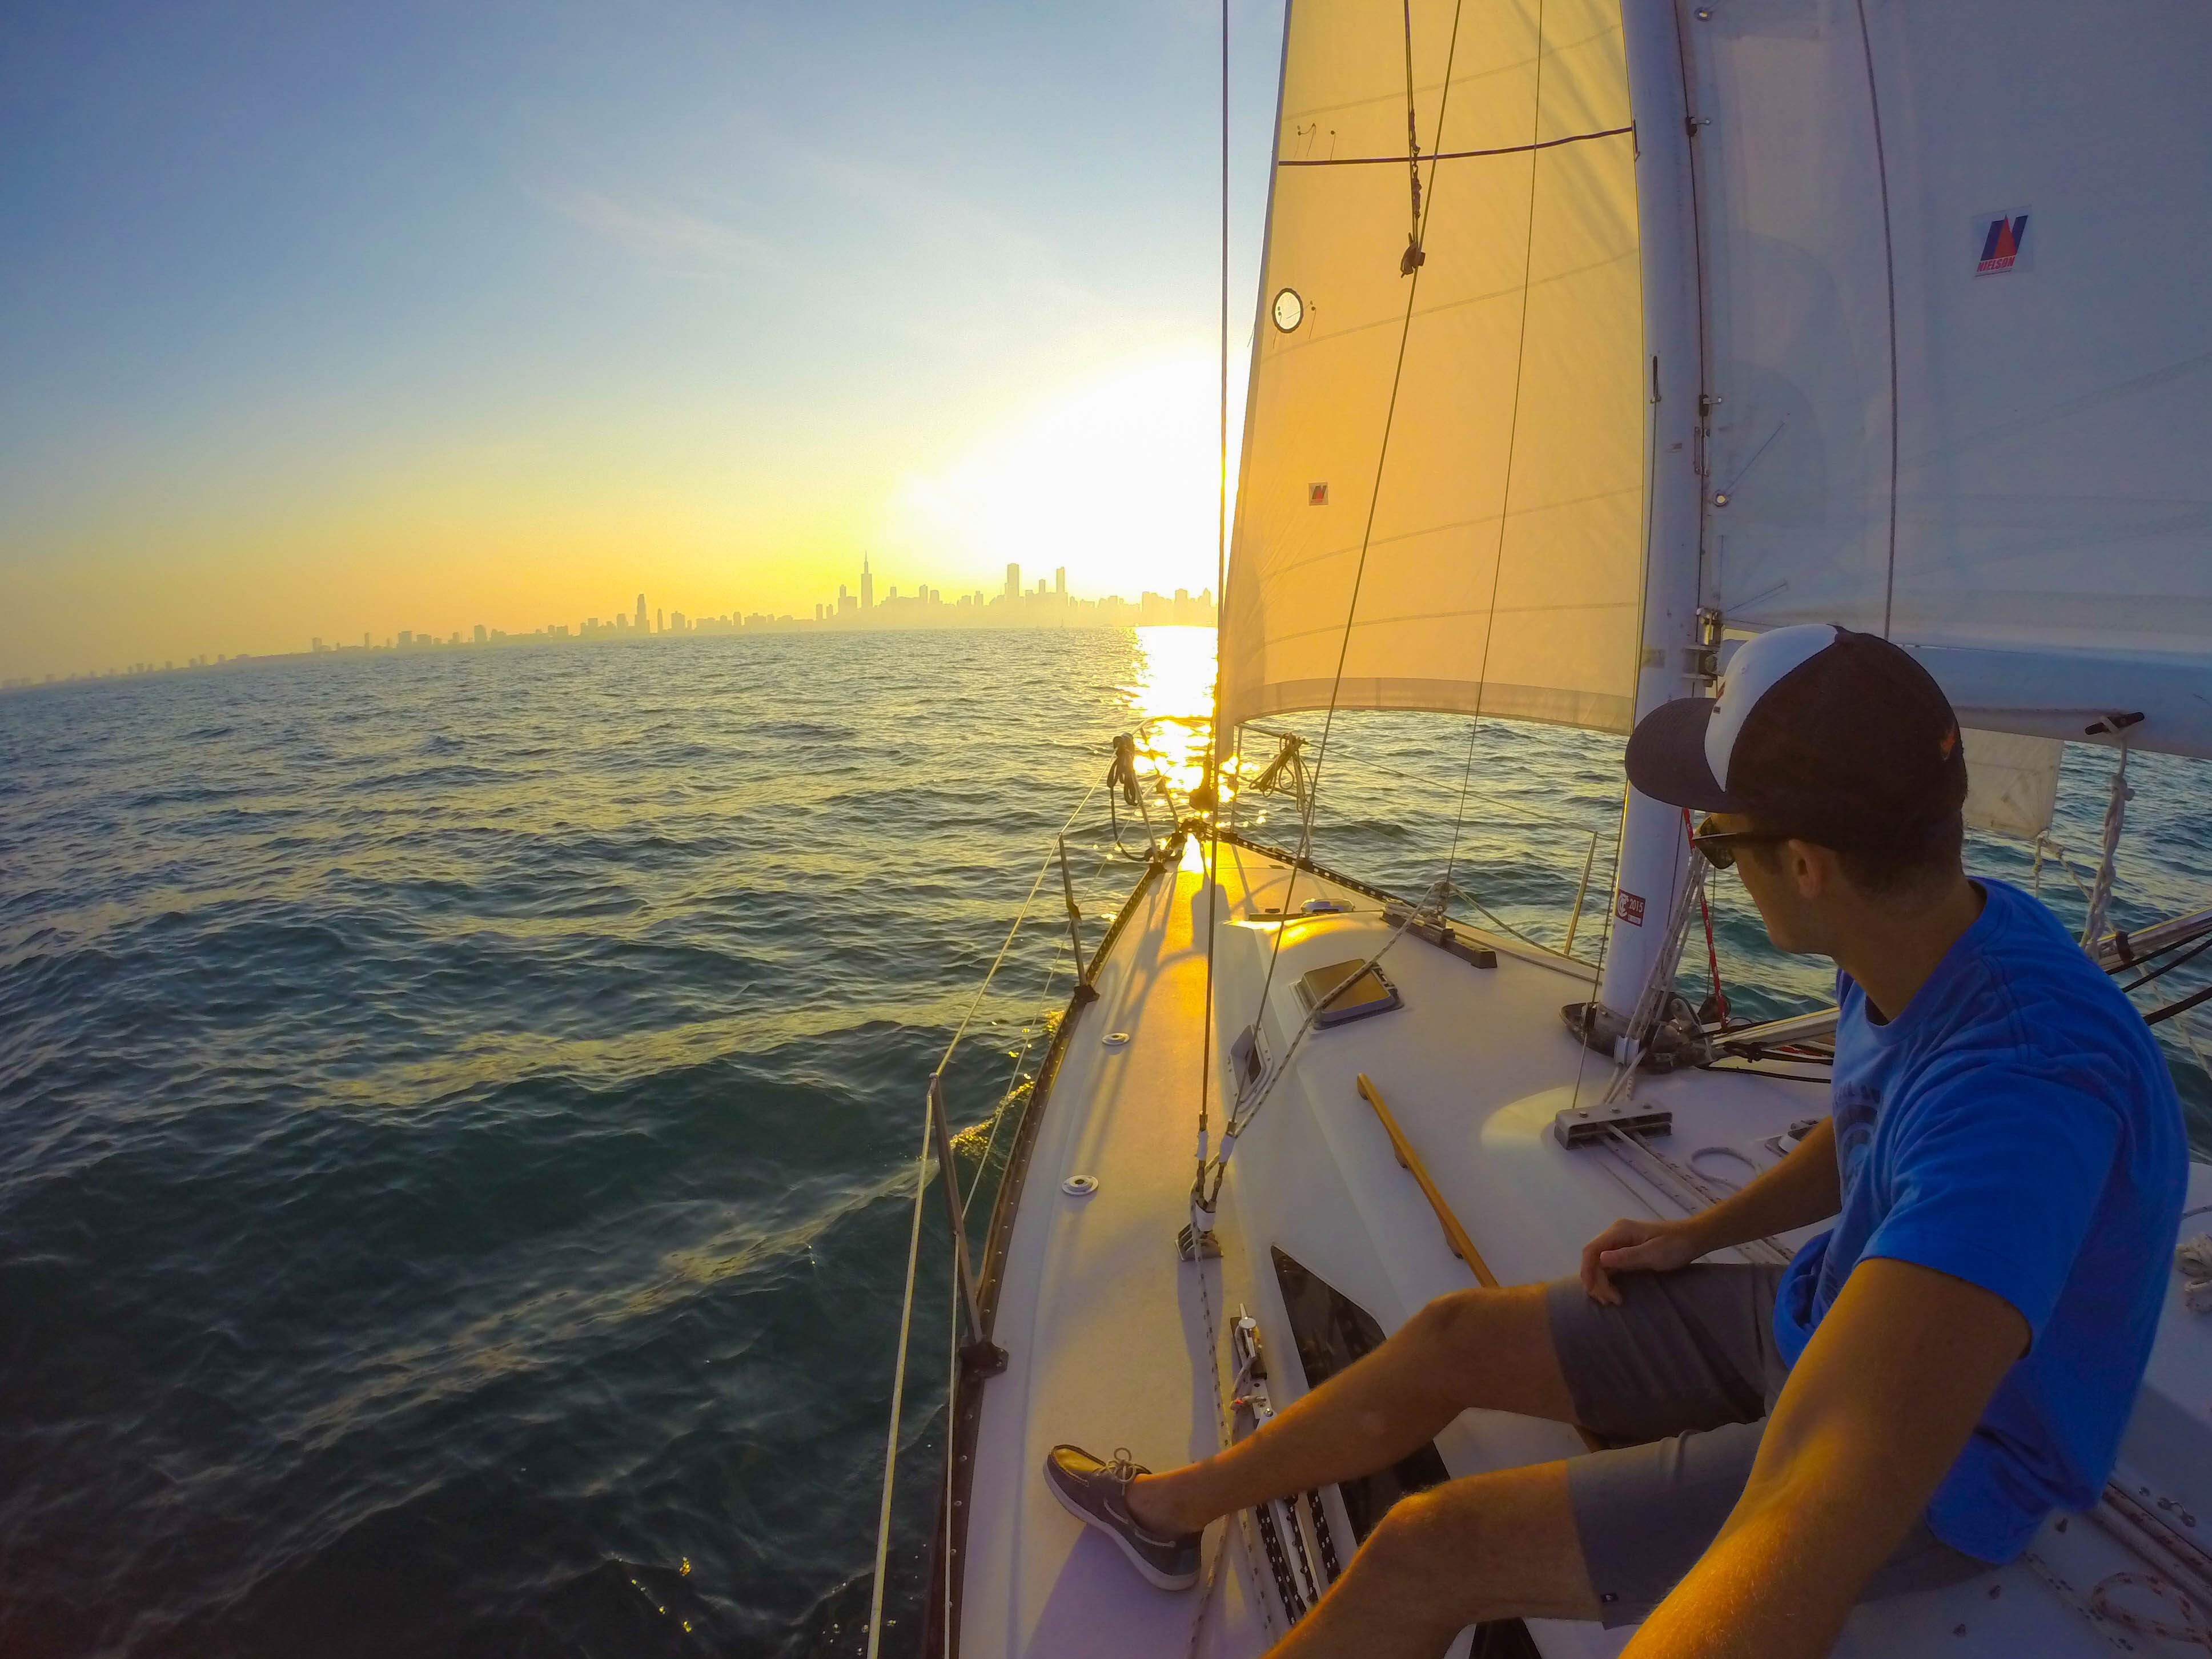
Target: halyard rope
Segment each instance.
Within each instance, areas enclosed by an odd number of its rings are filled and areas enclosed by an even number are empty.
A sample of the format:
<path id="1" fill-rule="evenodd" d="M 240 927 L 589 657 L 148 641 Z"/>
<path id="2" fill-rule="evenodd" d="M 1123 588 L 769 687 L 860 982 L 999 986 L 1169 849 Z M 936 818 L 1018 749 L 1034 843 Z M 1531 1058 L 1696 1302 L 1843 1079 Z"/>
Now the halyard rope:
<path id="1" fill-rule="evenodd" d="M 2117 852 L 2124 823 L 2126 804 L 2134 794 L 2125 781 L 2130 751 L 2124 732 L 2120 738 L 2119 757 L 2111 780 L 2102 834 L 2101 853 L 2081 936 L 2082 948 L 2094 956 L 2105 932 L 2105 921 L 2114 883 Z"/>
<path id="2" fill-rule="evenodd" d="M 1208 723 L 1204 789 L 1210 830 L 1206 835 L 1203 866 L 1207 901 L 1196 1173 L 1190 1223 L 1193 1264 L 1197 1275 L 1207 1348 L 1217 1449 L 1226 1449 L 1228 1429 L 1218 1368 L 1219 1338 L 1207 1284 L 1204 1231 L 1195 1198 L 1203 1188 L 1212 1062 L 1216 954 L 1218 935 L 1220 787 L 1219 747 L 1222 673 L 1218 632 L 1212 709 Z M 1230 3 L 1223 0 L 1220 11 L 1220 241 L 1218 334 L 1218 486 L 1217 507 L 1217 603 L 1225 610 L 1228 526 L 1228 399 L 1230 201 Z M 1188 1643 L 1187 1659 L 1197 1659 L 1206 1614 L 1216 1593 L 1226 1540 L 1225 1528 L 1209 1560 L 1204 1592 L 1195 1610 Z M 1273 1625 L 1260 1598 L 1272 1645 Z M 1243 1538 L 1241 1514 L 1231 1522 Z"/>
<path id="3" fill-rule="evenodd" d="M 1425 220 L 1419 204 L 1418 144 L 1412 109 L 1410 8 L 1407 11 L 1409 131 L 1413 137 L 1415 202 L 1413 224 L 1404 268 L 1411 278 L 1375 476 L 1345 626 L 1314 774 L 1302 806 L 1298 859 L 1302 861 L 1310 856 L 1314 804 L 1317 799 L 1322 764 L 1326 758 L 1328 736 L 1338 702 L 1382 484 L 1419 278 L 1419 242 Z M 1218 897 L 1218 824 L 1207 837 L 1208 859 L 1206 868 L 1208 902 L 1207 915 L 1206 983 L 1203 1017 L 1205 1029 L 1202 1044 L 1200 1117 L 1190 1227 L 1193 1262 L 1199 1277 L 1218 1444 L 1227 1445 L 1227 1422 L 1222 1399 L 1218 1364 L 1219 1336 L 1206 1284 L 1204 1219 L 1213 1206 L 1199 1201 L 1206 1195 L 1208 1139 L 1206 1103 L 1212 1079 L 1211 1046 L 1214 1020 L 1213 997 L 1214 964 Z M 1228 210 L 1227 176 L 1228 112 L 1228 3 L 1224 0 L 1222 13 L 1223 47 L 1223 204 L 1220 440 L 1221 491 L 1218 532 L 1218 592 L 1226 604 L 1227 372 L 1227 293 Z M 1209 727 L 1206 784 L 1214 812 L 1219 807 L 1218 757 L 1220 723 L 1220 657 L 1217 649 L 1214 717 Z M 1282 933 L 1292 908 L 1297 865 L 1293 863 L 1282 907 L 1286 921 L 1276 929 L 1272 943 L 1265 981 L 1260 995 L 1258 1018 L 1263 1018 L 1280 948 Z M 1216 1549 L 1204 1599 L 1194 1618 L 1189 1642 L 1189 1659 L 1196 1659 L 1206 1612 L 1212 1596 L 1222 1552 L 1226 1547 L 1226 1537 Z M 1450 96 L 1451 71 L 1455 55 L 1459 9 L 1455 5 L 1450 48 L 1448 52 L 1438 123 L 1440 145 L 1443 115 Z M 1237 1111 L 1233 1106 L 1224 1135 L 1224 1158 L 1217 1166 L 1212 1197 L 1218 1200 L 1220 1178 L 1237 1127 Z M 1256 1565 L 1253 1569 L 1255 1600 L 1272 1638 L 1273 1620 L 1266 1607 L 1266 1589 L 1259 1584 Z M 1244 1532 L 1242 1511 L 1233 1519 L 1249 1556 L 1251 1543 Z M 1404 931 L 1402 925 L 1383 949 Z M 1254 1109 L 1265 1100 L 1264 1091 Z M 1243 1121 L 1249 1124 L 1251 1116 L 1248 1112 Z"/>
<path id="4" fill-rule="evenodd" d="M 1301 816 L 1299 839 L 1282 907 L 1286 914 L 1291 909 L 1298 868 L 1310 858 L 1315 812 L 1339 702 L 1383 481 L 1422 267 L 1414 264 L 1408 273 L 1410 279 L 1370 499 L 1322 728 Z M 1439 136 L 1449 100 L 1460 13 L 1456 5 L 1439 110 Z M 1281 934 L 1279 929 L 1270 952 L 1255 1019 L 1264 1013 L 1279 953 Z M 1424 215 L 1433 210 L 1437 181 L 1432 172 L 1428 207 Z M 1204 1158 L 1202 1149 L 1200 1162 L 1202 1179 Z"/>
<path id="5" fill-rule="evenodd" d="M 1510 518 L 1514 465 L 1517 452 L 1518 417 L 1525 367 L 1527 321 L 1530 305 L 1539 157 L 1534 145 L 1540 137 L 1545 39 L 1545 6 L 1538 0 L 1535 21 L 1534 72 L 1532 106 L 1528 211 L 1524 230 L 1523 269 L 1511 396 L 1510 400 L 1506 450 L 1491 589 L 1477 676 L 1475 706 L 1470 719 L 1468 753 L 1462 775 L 1461 812 L 1463 817 L 1467 775 L 1471 773 L 1476 736 L 1486 693 L 1489 658 L 1498 628 L 1497 603 L 1501 586 L 1505 540 Z M 1455 822 L 1450 859 L 1447 865 L 1443 906 L 1448 909 L 1460 830 Z M 1443 147 L 1443 118 L 1440 109 L 1437 148 Z M 1449 64 L 1448 60 L 1444 95 L 1449 97 Z M 1457 21 L 1455 10 L 1454 33 L 1455 49 Z"/>

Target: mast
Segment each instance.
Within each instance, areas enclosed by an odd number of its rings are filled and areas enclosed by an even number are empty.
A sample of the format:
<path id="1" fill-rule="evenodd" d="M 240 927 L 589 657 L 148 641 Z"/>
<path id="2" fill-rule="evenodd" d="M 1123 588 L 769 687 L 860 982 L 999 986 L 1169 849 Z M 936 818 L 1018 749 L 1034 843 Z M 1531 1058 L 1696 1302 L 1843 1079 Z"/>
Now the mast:
<path id="1" fill-rule="evenodd" d="M 1646 536 L 1640 658 L 1634 702 L 1637 719 L 1666 701 L 1692 694 L 1705 684 L 1698 620 L 1704 384 L 1692 137 L 1677 9 L 1672 0 L 1622 0 L 1624 47 L 1637 149 L 1635 163 L 1646 371 Z M 1630 790 L 1624 813 L 1613 921 L 1598 1000 L 1625 1020 L 1632 1012 L 1654 967 L 1671 947 L 1668 927 L 1685 872 L 1686 848 L 1680 811 Z"/>

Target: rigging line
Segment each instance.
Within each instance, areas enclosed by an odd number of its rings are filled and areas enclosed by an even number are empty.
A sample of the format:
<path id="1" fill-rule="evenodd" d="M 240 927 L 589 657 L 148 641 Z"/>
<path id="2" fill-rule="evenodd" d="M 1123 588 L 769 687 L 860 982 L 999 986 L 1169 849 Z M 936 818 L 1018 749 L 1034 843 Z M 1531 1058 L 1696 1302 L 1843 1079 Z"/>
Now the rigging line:
<path id="1" fill-rule="evenodd" d="M 1536 211 L 1538 163 L 1534 141 L 1540 131 L 1545 32 L 1545 0 L 1539 0 L 1535 21 L 1535 41 L 1528 211 L 1524 235 L 1523 271 L 1513 387 L 1509 407 L 1508 437 L 1487 617 L 1477 678 L 1475 705 L 1470 719 L 1468 749 L 1462 780 L 1460 810 L 1463 817 L 1467 785 L 1488 683 L 1487 665 L 1497 629 L 1497 601 L 1501 585 L 1504 544 L 1510 517 L 1514 463 L 1517 451 L 1518 414 L 1526 359 L 1526 332 L 1533 273 L 1534 228 Z M 1450 859 L 1446 870 L 1445 905 L 1449 905 L 1450 877 L 1455 866 L 1461 825 L 1455 820 Z"/>
<path id="2" fill-rule="evenodd" d="M 1600 139 L 1632 135 L 1635 129 L 1631 125 L 1571 135 L 1531 143 L 1450 152 L 1437 150 L 1424 159 L 1432 163 L 1447 160 L 1479 159 L 1510 155 Z M 1275 164 L 1282 167 L 1310 167 L 1399 164 L 1405 158 L 1393 155 L 1303 160 L 1281 158 Z M 1431 190 L 1435 181 L 1431 173 Z"/>
<path id="3" fill-rule="evenodd" d="M 1403 0 L 1404 48 L 1411 201 L 1408 250 L 1401 270 L 1408 276 L 1422 261 L 1419 236 L 1422 229 L 1421 192 L 1413 58 L 1411 0 Z M 1442 131 L 1440 121 L 1437 137 L 1441 143 Z"/>
<path id="4" fill-rule="evenodd" d="M 939 1552 L 943 1576 L 942 1652 L 957 1653 L 953 1627 L 954 1598 L 952 1530 L 954 1523 L 960 1362 L 959 1356 L 962 1306 L 961 1279 L 957 1271 L 950 1276 L 950 1328 L 945 1419 L 945 1480 L 940 1500 L 944 1547 Z"/>
<path id="5" fill-rule="evenodd" d="M 960 1214 L 967 1214 L 991 1169 L 991 1157 L 998 1149 L 998 1132 L 1006 1123 L 1022 1080 L 1022 1066 L 1029 1058 L 1029 1048 L 1036 1043 L 1036 1029 L 1025 1024 L 1022 1028 L 1022 1048 L 1013 1059 L 1013 1073 L 998 1098 L 998 1105 L 991 1112 L 991 1133 L 985 1134 L 981 1157 L 975 1160 L 975 1176 L 960 1202 Z M 1044 1003 L 1050 1007 L 1053 998 L 1053 980 L 1060 977 L 1060 952 L 1075 956 L 1073 943 L 1061 940 L 1053 945 L 1053 960 L 1044 965 Z M 1105 852 L 1090 876 L 1095 881 L 1113 859 L 1113 852 Z M 1106 805 L 1113 805 L 1113 790 L 1106 790 Z M 1082 963 L 1075 963 L 1075 971 L 1082 974 Z"/>
<path id="6" fill-rule="evenodd" d="M 1899 370 L 1896 290 L 1890 202 L 1877 83 L 1864 0 L 1856 0 L 1867 79 L 1881 211 L 1887 308 L 1889 410 L 1887 544 L 1882 635 L 1887 639 L 1892 631 L 1897 545 L 1899 452 Z"/>
<path id="7" fill-rule="evenodd" d="M 1285 886 L 1281 908 L 1286 918 L 1291 912 L 1298 870 L 1310 860 L 1314 818 L 1341 687 L 1382 483 L 1422 269 L 1418 264 L 1411 268 L 1407 297 L 1378 452 L 1377 462 L 1328 702 L 1302 811 L 1299 842 Z M 1441 137 L 1449 106 L 1462 5 L 1455 3 L 1440 99 L 1437 131 Z M 1275 928 L 1255 1017 L 1255 1026 L 1264 1016 L 1278 963 L 1285 927 Z M 1425 215 L 1433 213 L 1437 180 L 1432 167 L 1428 204 L 1420 229 L 1425 233 Z"/>
<path id="8" fill-rule="evenodd" d="M 2120 988 L 2124 992 L 2131 992 L 2186 963 L 2212 946 L 2212 936 L 2197 942 L 2183 954 L 2149 970 L 2136 980 Z"/>
<path id="9" fill-rule="evenodd" d="M 1565 956 L 1565 952 L 1543 944 L 1505 921 L 1492 910 L 1474 893 L 1468 892 L 1464 895 L 1469 902 L 1486 918 L 1500 932 L 1548 955 Z"/>
<path id="10" fill-rule="evenodd" d="M 1230 253 L 1230 0 L 1222 0 L 1220 11 L 1219 175 L 1220 201 L 1218 331 L 1218 421 L 1217 577 L 1215 590 L 1217 607 L 1225 604 L 1228 462 Z M 1206 956 L 1198 1127 L 1200 1166 L 1194 1180 L 1203 1181 L 1203 1152 L 1208 1125 L 1219 889 L 1218 880 L 1220 783 L 1219 748 L 1222 668 L 1218 625 L 1212 705 L 1207 726 L 1205 784 L 1208 816 L 1214 820 L 1214 832 L 1206 836 L 1204 867 L 1207 897 Z"/>
<path id="11" fill-rule="evenodd" d="M 866 1659 L 877 1659 L 879 1652 L 885 1572 L 892 1509 L 895 1475 L 924 1203 L 927 1194 L 933 1131 L 929 1111 L 926 1110 L 921 1152 L 917 1158 L 914 1205 L 891 1398 L 885 1462 L 879 1505 L 878 1530 L 872 1571 Z"/>
<path id="12" fill-rule="evenodd" d="M 1607 905 L 1597 957 L 1596 975 L 1592 986 L 1591 1003 L 1596 1003 L 1599 988 L 1602 986 L 1613 920 L 1618 908 L 1618 900 Z M 1577 1032 L 1577 1063 L 1571 1092 L 1570 1109 L 1579 1109 L 1579 1091 L 1591 1049 L 1589 1043 Z M 1610 878 L 1613 891 L 1618 892 L 1623 836 L 1615 836 L 1614 855 Z M 1624 785 L 1622 816 L 1625 820 L 1627 794 Z"/>
<path id="13" fill-rule="evenodd" d="M 1571 1093 L 1570 1109 L 1579 1109 L 1579 1093 L 1592 1048 L 1586 1036 L 1593 1031 L 1603 985 L 1614 920 L 1618 912 L 1620 872 L 1625 852 L 1626 817 L 1632 793 L 1624 782 L 1617 822 L 1608 889 L 1616 896 L 1606 907 L 1590 1000 L 1583 1012 L 1583 1030 L 1577 1032 L 1577 1062 Z M 1656 411 L 1648 422 L 1645 477 L 1656 477 L 1659 460 L 1659 421 Z M 1656 507 L 1650 489 L 1645 489 L 1641 528 L 1645 559 L 1649 560 L 1656 522 Z M 1678 15 L 1677 30 L 1686 106 L 1690 106 L 1689 55 Z M 1692 236 L 1691 244 L 1698 273 L 1698 316 L 1702 320 L 1704 302 L 1703 267 L 1698 238 Z M 1637 639 L 1643 640 L 1650 598 L 1647 583 L 1638 597 Z M 1658 356 L 1652 356 L 1652 404 L 1661 402 Z M 1693 164 L 1689 171 L 1693 223 L 1697 217 L 1698 167 Z M 1701 389 L 1706 384 L 1702 326 L 1699 331 L 1698 373 Z M 1699 539 L 1699 580 L 1702 589 L 1705 568 L 1701 506 Z M 1699 480 L 1698 490 L 1702 497 L 1705 481 Z"/>
<path id="14" fill-rule="evenodd" d="M 2188 1012 L 2212 1000 L 2212 985 L 2208 985 L 2179 1000 L 2145 1016 L 2145 1024 L 2154 1025 Z"/>
<path id="15" fill-rule="evenodd" d="M 1055 853 L 1047 853 L 1037 874 L 1006 934 L 932 1075 L 943 1076 L 959 1041 L 968 1030 L 987 990 L 1006 957 L 1045 878 L 1053 868 Z M 1062 833 L 1073 823 L 1099 786 L 1095 782 L 1062 828 Z"/>
<path id="16" fill-rule="evenodd" d="M 1715 1018 L 1724 1030 L 1729 1019 L 1729 1005 L 1722 982 L 1712 916 L 1713 908 L 1709 884 L 1700 879 L 1698 887 L 1698 902 L 1707 947 L 1711 1002 L 1715 1011 Z M 1683 827 L 1686 836 L 1694 835 L 1688 808 L 1682 809 Z"/>
<path id="17" fill-rule="evenodd" d="M 1439 887 L 1438 913 L 1440 917 L 1448 917 L 1453 887 L 1457 851 L 1462 835 L 1476 740 L 1479 716 L 1470 720 L 1467 748 L 1451 841 L 1448 853 L 1446 868 Z M 1492 914 L 1477 902 L 1486 915 Z M 1478 705 L 1481 696 L 1478 687 Z"/>
<path id="18" fill-rule="evenodd" d="M 1493 793 L 1474 799 L 1509 817 L 1543 822 L 1571 829 L 1579 836 L 1592 833 L 1589 824 L 1566 815 L 1529 807 L 1524 803 Z M 1355 763 L 1365 769 L 1426 788 L 1441 789 L 1449 787 L 1446 780 L 1401 770 L 1381 763 L 1363 754 Z M 1619 833 L 1616 830 L 1595 831 L 1601 836 Z"/>
<path id="19" fill-rule="evenodd" d="M 1023 1086 L 1023 1069 L 1038 1032 L 1035 1022 L 1024 1022 L 1007 1081 L 988 1121 L 989 1127 L 974 1176 L 962 1200 L 962 1216 L 963 1223 L 989 1171 L 991 1158 L 1011 1104 Z M 1063 940 L 1055 944 L 1054 954 L 1048 966 L 1041 992 L 1048 1006 L 1062 953 L 1073 954 L 1069 942 Z M 961 1136 L 951 1134 L 949 1121 L 948 1133 L 957 1149 Z M 1057 1030 L 1048 1013 L 1047 1030 Z M 1036 1079 L 1029 1080 L 1033 1088 Z"/>
<path id="20" fill-rule="evenodd" d="M 1231 1144 L 1254 1122 L 1311 1031 L 1317 1028 L 1317 1019 L 1328 1006 L 1325 1000 L 1309 1009 L 1292 1034 L 1281 1056 L 1272 1062 L 1251 1089 L 1249 1106 L 1242 1094 L 1231 1107 L 1230 1120 L 1224 1127 L 1224 1152 L 1212 1164 L 1215 1177 L 1212 1192 L 1218 1196 Z M 1364 959 L 1344 982 L 1349 983 L 1378 964 L 1413 924 L 1409 915 L 1372 955 Z"/>
<path id="21" fill-rule="evenodd" d="M 932 1075 L 939 1078 L 946 1073 L 958 1043 L 969 1030 L 982 1000 L 1028 915 L 1029 910 L 1054 864 L 1055 854 L 1048 853 L 991 964 L 980 983 Z M 976 1172 L 975 1187 L 980 1187 L 1006 1104 L 1006 1096 L 1002 1094 L 985 1148 L 984 1158 Z M 1094 783 L 1063 825 L 1061 834 L 1073 826 L 1099 786 Z M 1058 959 L 1058 946 L 1048 967 L 1044 988 L 1048 997 Z M 1025 1054 L 1031 1037 L 1024 1031 L 1022 1053 Z M 1021 1063 L 1019 1055 L 1015 1062 L 1017 1075 Z M 970 1199 L 975 1188 L 971 1187 Z"/>
<path id="22" fill-rule="evenodd" d="M 1820 1085 L 1832 1084 L 1832 1074 L 1825 1073 L 1778 1071 L 1767 1063 L 1747 1060 L 1741 1064 L 1717 1061 L 1703 1063 L 1696 1068 L 1704 1072 L 1741 1074 Z"/>

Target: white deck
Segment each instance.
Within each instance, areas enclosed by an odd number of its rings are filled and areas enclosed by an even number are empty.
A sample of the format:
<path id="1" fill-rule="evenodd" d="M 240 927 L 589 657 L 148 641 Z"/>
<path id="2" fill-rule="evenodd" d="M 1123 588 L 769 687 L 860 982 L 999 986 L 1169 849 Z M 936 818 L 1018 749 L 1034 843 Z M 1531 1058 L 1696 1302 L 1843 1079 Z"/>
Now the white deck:
<path id="1" fill-rule="evenodd" d="M 1185 1653 L 1201 1596 L 1159 1594 L 1054 1503 L 1037 1473 L 1047 1449 L 1066 1439 L 1104 1454 L 1122 1444 L 1155 1468 L 1208 1453 L 1216 1445 L 1197 1270 L 1175 1256 L 1192 1173 L 1203 1011 L 1203 875 L 1194 842 L 1174 884 L 1158 883 L 1101 978 L 1102 1000 L 1081 1013 L 1039 1127 L 1000 1297 L 996 1338 L 1012 1356 L 1008 1372 L 987 1384 L 975 1462 L 962 1611 L 962 1659 Z M 1619 1213 L 1676 1212 L 1604 1153 L 1560 1149 L 1548 1127 L 1578 1086 L 1585 1103 L 1611 1070 L 1565 1032 L 1558 1008 L 1589 994 L 1584 969 L 1500 941 L 1498 968 L 1480 970 L 1409 934 L 1382 963 L 1406 1000 L 1403 1010 L 1311 1036 L 1234 1155 L 1218 1224 L 1224 1257 L 1206 1269 L 1217 1332 L 1224 1305 L 1247 1304 L 1261 1321 L 1279 1407 L 1304 1386 L 1267 1250 L 1278 1245 L 1394 1329 L 1431 1297 L 1472 1283 L 1353 1082 L 1370 1077 L 1481 1254 L 1504 1282 L 1546 1279 L 1571 1272 L 1582 1242 Z M 2106 1574 L 2142 1565 L 2093 1526 L 2047 1527 L 2034 1551 L 2047 1573 L 2078 1588 L 2073 1602 L 2024 1562 L 1951 1590 L 1863 1607 L 1836 1652 L 1856 1658 L 1927 1653 L 1981 1659 L 2110 1655 L 2114 1636 L 2075 1606 Z M 2127 1480 L 2212 1533 L 2212 1323 L 2179 1310 L 2179 1279 L 2122 1462 Z M 1657 1143 L 1679 1161 L 1715 1146 L 1771 1162 L 1764 1139 L 1826 1109 L 1825 1086 L 1709 1071 L 1644 1079 L 1638 1096 L 1674 1111 L 1674 1134 Z M 1222 848 L 1216 1055 L 1253 1017 L 1277 924 L 1251 920 L 1254 906 L 1281 903 L 1286 870 L 1264 856 Z M 1294 902 L 1325 895 L 1354 908 L 1288 926 L 1270 992 L 1267 1043 L 1278 1053 L 1302 1013 L 1294 983 L 1307 969 L 1367 956 L 1389 936 L 1376 902 L 1300 874 Z M 1231 1659 L 1264 1652 L 1281 1619 L 1237 1527 L 1215 1527 L 1207 1549 L 1226 1549 L 1200 1651 Z M 1468 1413 L 1437 1439 L 1454 1475 L 1580 1452 L 1571 1430 L 1499 1413 Z M 1546 1622 L 1529 1628 L 1550 1659 L 1617 1653 L 1627 1633 Z M 2138 1654 L 2202 1652 L 2185 1644 L 2126 1632 Z M 1060 1181 L 1079 1172 L 1098 1178 L 1095 1196 L 1066 1197 Z M 2212 1204 L 2212 1170 L 2193 1170 L 2191 1205 Z M 1732 1159 L 1706 1158 L 1711 1173 L 1741 1178 Z"/>

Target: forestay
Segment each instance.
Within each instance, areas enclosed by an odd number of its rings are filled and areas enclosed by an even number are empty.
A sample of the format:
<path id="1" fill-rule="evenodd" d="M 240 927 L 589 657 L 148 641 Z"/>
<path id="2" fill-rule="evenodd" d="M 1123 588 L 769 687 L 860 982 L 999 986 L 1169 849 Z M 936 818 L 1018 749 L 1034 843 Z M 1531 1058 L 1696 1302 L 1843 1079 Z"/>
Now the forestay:
<path id="1" fill-rule="evenodd" d="M 1734 628 L 1835 620 L 1916 646 L 1976 725 L 2080 738 L 2085 710 L 2145 710 L 2136 746 L 2212 755 L 2212 715 L 2201 666 L 2212 645 L 2212 501 L 2203 454 L 2212 421 L 2212 308 L 2203 304 L 2212 219 L 2196 207 L 2212 190 L 2212 112 L 2202 82 L 2212 53 L 2212 10 L 2194 0 L 2138 0 L 2105 8 L 2009 0 L 1717 0 L 1680 13 L 1692 70 L 1711 414 L 1705 591 Z"/>
<path id="2" fill-rule="evenodd" d="M 1229 721 L 1322 705 L 1492 713 L 1618 731 L 1632 721 L 1641 587 L 1644 381 L 1633 155 L 1617 0 L 1413 0 L 1408 25 L 1402 0 L 1296 0 L 1291 4 L 1268 232 L 1222 637 L 1222 715 Z M 1401 275 L 1413 219 L 1408 158 L 1408 82 L 1419 146 L 1423 264 Z"/>

